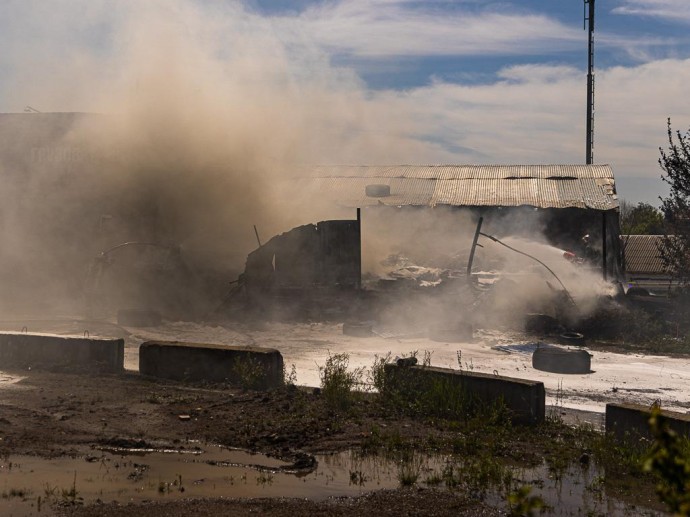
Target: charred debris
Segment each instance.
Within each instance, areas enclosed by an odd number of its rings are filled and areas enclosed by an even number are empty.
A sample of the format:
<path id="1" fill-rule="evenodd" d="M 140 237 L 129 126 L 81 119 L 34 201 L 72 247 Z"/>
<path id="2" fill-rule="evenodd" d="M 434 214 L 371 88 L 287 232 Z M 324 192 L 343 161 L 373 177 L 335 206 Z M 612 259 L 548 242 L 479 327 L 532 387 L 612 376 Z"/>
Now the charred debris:
<path id="1" fill-rule="evenodd" d="M 620 272 L 615 260 L 606 261 L 601 245 L 610 245 L 609 258 L 615 257 L 617 236 L 614 228 L 608 238 L 602 232 L 602 216 L 598 212 L 576 209 L 537 210 L 533 207 L 443 208 L 375 206 L 357 210 L 357 218 L 352 220 L 331 220 L 300 226 L 270 239 L 248 255 L 244 272 L 232 282 L 228 293 L 212 315 L 213 319 L 277 319 L 345 322 L 344 332 L 355 335 L 409 336 L 423 334 L 440 341 L 456 341 L 471 338 L 473 327 L 491 328 L 514 324 L 535 333 L 564 332 L 577 330 L 587 315 L 567 286 L 574 278 L 560 279 L 561 270 L 580 270 L 585 279 L 618 279 Z M 460 246 L 454 253 L 415 253 L 414 241 L 402 245 L 398 251 L 378 258 L 381 271 L 362 274 L 363 223 L 370 233 L 366 240 L 376 240 L 386 234 L 381 220 L 391 220 L 402 215 L 434 218 L 435 211 L 442 218 L 458 216 L 458 220 L 473 222 L 469 228 L 458 229 Z M 515 243 L 513 227 L 507 235 L 501 228 L 505 222 L 518 218 L 538 220 L 560 263 L 557 271 L 531 251 L 529 245 L 520 250 L 520 242 L 530 243 L 531 224 Z M 595 296 L 595 304 L 612 301 L 611 292 Z M 595 239 L 601 244 L 594 250 L 588 248 Z M 590 235 L 591 242 L 583 242 L 582 235 Z M 368 224 L 369 217 L 379 223 Z M 508 245 L 502 238 L 512 239 Z"/>

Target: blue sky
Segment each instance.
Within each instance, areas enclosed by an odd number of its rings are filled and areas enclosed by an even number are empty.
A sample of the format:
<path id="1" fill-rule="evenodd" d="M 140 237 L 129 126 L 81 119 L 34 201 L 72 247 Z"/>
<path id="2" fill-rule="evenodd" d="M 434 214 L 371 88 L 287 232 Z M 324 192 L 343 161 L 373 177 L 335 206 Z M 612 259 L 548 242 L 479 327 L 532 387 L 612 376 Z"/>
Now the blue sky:
<path id="1" fill-rule="evenodd" d="M 333 161 L 432 163 L 580 163 L 584 162 L 585 88 L 587 33 L 583 29 L 583 0 L 457 1 L 357 0 L 249 0 L 242 2 L 207 0 L 88 2 L 81 0 L 2 0 L 0 10 L 0 111 L 21 111 L 28 103 L 44 110 L 81 109 L 78 102 L 54 91 L 70 92 L 71 85 L 54 83 L 38 64 L 66 60 L 82 74 L 90 68 L 84 62 L 118 58 L 126 38 L 117 38 L 125 19 L 142 17 L 140 5 L 166 13 L 179 11 L 180 32 L 204 40 L 208 21 L 226 20 L 219 34 L 235 33 L 235 38 L 217 53 L 237 53 L 247 40 L 259 50 L 256 59 L 265 61 L 278 53 L 290 76 L 344 90 L 364 104 L 361 126 L 348 114 L 342 124 L 369 136 L 404 131 L 404 145 L 384 153 L 334 154 Z M 612 164 L 622 198 L 657 203 L 657 196 L 665 192 L 657 162 L 659 146 L 664 146 L 667 116 L 679 130 L 690 129 L 690 0 L 596 0 L 595 64 L 596 83 L 595 162 Z M 203 13 L 206 21 L 198 31 L 188 22 L 190 9 Z M 48 96 L 36 84 L 55 89 Z"/>
<path id="2" fill-rule="evenodd" d="M 449 82 L 478 83 L 495 81 L 497 72 L 507 66 L 521 64 L 557 64 L 585 68 L 587 60 L 584 25 L 585 5 L 582 0 L 524 0 L 517 2 L 500 2 L 465 0 L 445 1 L 356 1 L 347 2 L 254 0 L 248 4 L 256 12 L 285 21 L 299 19 L 330 52 L 335 62 L 354 67 L 372 88 L 405 88 L 422 86 L 434 78 Z M 688 4 L 683 1 L 598 0 L 596 4 L 596 63 L 600 67 L 632 66 L 648 60 L 687 55 L 690 48 Z"/>

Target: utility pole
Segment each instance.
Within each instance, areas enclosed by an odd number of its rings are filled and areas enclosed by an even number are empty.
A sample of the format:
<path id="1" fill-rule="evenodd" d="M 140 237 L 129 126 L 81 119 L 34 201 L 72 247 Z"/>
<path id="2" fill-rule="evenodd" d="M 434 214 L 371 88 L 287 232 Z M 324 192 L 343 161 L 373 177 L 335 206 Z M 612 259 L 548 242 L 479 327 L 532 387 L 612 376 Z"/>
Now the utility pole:
<path id="1" fill-rule="evenodd" d="M 585 16 L 584 21 L 588 23 L 588 63 L 587 86 L 587 113 L 586 136 L 586 164 L 593 164 L 594 133 L 594 85 L 595 87 L 593 68 L 594 70 L 594 28 L 595 6 L 595 0 L 584 0 L 585 8 Z"/>
<path id="2" fill-rule="evenodd" d="M 584 0 L 585 13 L 584 14 L 584 22 L 588 24 L 588 63 L 587 86 L 587 113 L 586 136 L 586 164 L 591 165 L 594 161 L 593 153 L 594 141 L 594 94 L 595 82 L 593 70 L 594 66 L 594 31 L 595 9 L 595 0 Z M 607 213 L 602 210 L 602 269 L 603 279 L 607 281 Z"/>

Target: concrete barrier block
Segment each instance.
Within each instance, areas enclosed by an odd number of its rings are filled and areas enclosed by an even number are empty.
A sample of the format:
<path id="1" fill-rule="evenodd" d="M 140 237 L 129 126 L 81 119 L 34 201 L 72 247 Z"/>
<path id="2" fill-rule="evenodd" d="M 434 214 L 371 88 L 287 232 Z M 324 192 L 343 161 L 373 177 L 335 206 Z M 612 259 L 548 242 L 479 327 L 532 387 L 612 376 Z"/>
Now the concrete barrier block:
<path id="1" fill-rule="evenodd" d="M 442 368 L 423 366 L 400 366 L 388 363 L 385 367 L 386 385 L 395 390 L 416 389 L 431 389 L 438 382 L 443 382 L 446 386 L 461 389 L 475 405 L 489 405 L 502 402 L 510 412 L 513 423 L 536 424 L 545 421 L 545 389 L 542 382 L 494 375 Z"/>
<path id="2" fill-rule="evenodd" d="M 7 368 L 32 368 L 53 371 L 80 370 L 107 373 L 117 373 L 124 370 L 124 339 L 109 339 L 61 336 L 46 334 L 16 333 L 0 332 L 0 369 Z"/>
<path id="3" fill-rule="evenodd" d="M 141 374 L 156 377 L 184 381 L 228 382 L 237 386 L 261 389 L 268 389 L 281 386 L 283 382 L 283 358 L 279 351 L 271 348 L 231 346 L 212 344 L 164 341 L 151 341 L 141 344 L 139 351 L 139 369 Z"/>
<path id="4" fill-rule="evenodd" d="M 651 408 L 645 405 L 609 403 L 606 406 L 606 415 L 605 422 L 606 432 L 614 435 L 620 441 L 630 440 L 636 441 L 642 438 L 651 440 L 651 435 L 648 422 L 651 415 Z M 666 420 L 673 431 L 682 436 L 690 437 L 690 415 L 661 409 L 661 414 Z"/>

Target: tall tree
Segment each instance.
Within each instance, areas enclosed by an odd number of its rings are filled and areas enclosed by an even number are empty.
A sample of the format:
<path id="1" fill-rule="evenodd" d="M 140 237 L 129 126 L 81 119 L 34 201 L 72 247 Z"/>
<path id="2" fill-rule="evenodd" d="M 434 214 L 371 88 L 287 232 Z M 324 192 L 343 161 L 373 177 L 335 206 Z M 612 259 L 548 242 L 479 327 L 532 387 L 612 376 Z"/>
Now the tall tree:
<path id="1" fill-rule="evenodd" d="M 663 243 L 659 250 L 664 264 L 674 277 L 680 281 L 682 286 L 687 287 L 690 283 L 690 130 L 684 134 L 680 131 L 673 132 L 670 117 L 667 123 L 667 130 L 669 145 L 667 150 L 660 148 L 661 157 L 659 163 L 665 175 L 661 178 L 670 185 L 670 193 L 668 197 L 663 199 L 661 208 L 668 225 L 669 233 L 664 239 Z"/>
<path id="2" fill-rule="evenodd" d="M 621 233 L 628 235 L 661 235 L 665 234 L 664 217 L 661 211 L 649 204 L 641 202 L 634 206 L 624 200 L 620 206 L 620 217 Z"/>

